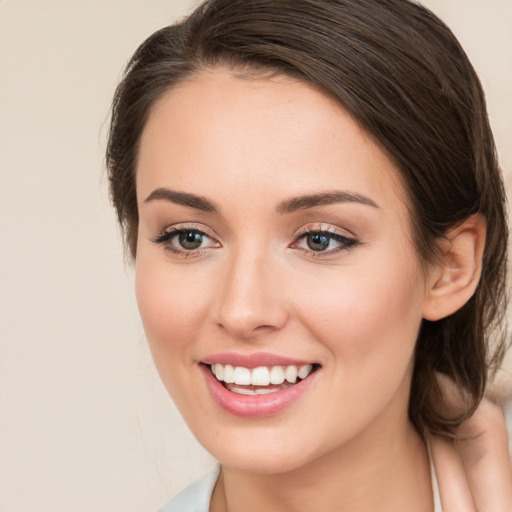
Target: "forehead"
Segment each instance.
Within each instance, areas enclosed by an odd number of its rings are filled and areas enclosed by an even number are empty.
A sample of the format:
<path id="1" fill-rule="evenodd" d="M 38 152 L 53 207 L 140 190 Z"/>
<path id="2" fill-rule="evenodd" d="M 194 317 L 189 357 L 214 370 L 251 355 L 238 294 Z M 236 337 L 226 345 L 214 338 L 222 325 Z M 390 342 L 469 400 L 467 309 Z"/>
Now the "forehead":
<path id="1" fill-rule="evenodd" d="M 286 76 L 240 78 L 226 68 L 215 68 L 197 74 L 190 80 L 166 92 L 154 105 L 141 138 L 137 175 L 137 188 L 139 201 L 157 187 L 167 186 L 172 188 L 189 189 L 201 195 L 210 196 L 212 192 L 229 194 L 249 188 L 256 197 L 259 190 L 265 198 L 269 195 L 268 184 L 272 183 L 273 191 L 289 196 L 335 188 L 351 190 L 380 197 L 395 207 L 404 208 L 401 183 L 396 166 L 382 149 L 340 105 L 306 84 Z"/>

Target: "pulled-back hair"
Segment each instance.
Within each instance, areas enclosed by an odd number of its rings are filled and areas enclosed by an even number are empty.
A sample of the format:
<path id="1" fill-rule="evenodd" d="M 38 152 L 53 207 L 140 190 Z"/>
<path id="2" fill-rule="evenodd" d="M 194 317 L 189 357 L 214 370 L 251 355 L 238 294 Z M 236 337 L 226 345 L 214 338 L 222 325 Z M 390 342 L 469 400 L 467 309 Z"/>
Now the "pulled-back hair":
<path id="1" fill-rule="evenodd" d="M 408 197 L 416 248 L 423 265 L 435 261 L 439 238 L 477 212 L 486 218 L 487 236 L 480 282 L 473 297 L 457 312 L 437 322 L 423 321 L 417 342 L 409 411 L 410 417 L 420 432 L 426 427 L 437 433 L 451 434 L 463 419 L 472 413 L 484 393 L 487 377 L 501 362 L 504 351 L 504 323 L 507 234 L 504 190 L 488 119 L 483 91 L 474 69 L 452 32 L 429 10 L 408 0 L 212 0 L 202 3 L 187 19 L 152 34 L 133 54 L 115 94 L 106 159 L 113 202 L 131 255 L 136 258 L 138 215 L 135 186 L 138 146 L 151 108 L 166 91 L 194 77 L 199 71 L 219 65 L 229 66 L 236 73 L 275 73 L 290 76 L 310 85 L 336 101 L 363 127 L 395 162 Z M 457 418 L 446 417 L 436 373 L 447 374 L 467 395 L 467 410 Z"/>

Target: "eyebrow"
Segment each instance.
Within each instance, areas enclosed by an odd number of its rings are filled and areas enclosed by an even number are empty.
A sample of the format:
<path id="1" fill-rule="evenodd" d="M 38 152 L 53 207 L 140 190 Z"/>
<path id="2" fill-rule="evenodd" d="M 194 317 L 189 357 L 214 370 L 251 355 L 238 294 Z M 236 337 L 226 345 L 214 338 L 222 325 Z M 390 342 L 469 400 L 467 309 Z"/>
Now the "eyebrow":
<path id="1" fill-rule="evenodd" d="M 165 200 L 177 204 L 197 209 L 205 212 L 216 213 L 219 211 L 219 207 L 212 201 L 204 197 L 189 193 L 175 191 L 167 188 L 157 188 L 143 201 L 146 203 L 156 200 Z"/>
<path id="2" fill-rule="evenodd" d="M 371 199 L 360 194 L 346 191 L 332 191 L 330 192 L 321 193 L 310 195 L 305 195 L 292 198 L 284 201 L 278 206 L 277 211 L 280 214 L 286 214 L 295 212 L 295 211 L 307 209 L 319 206 L 329 205 L 339 203 L 356 203 L 376 208 L 379 206 Z"/>
<path id="3" fill-rule="evenodd" d="M 377 208 L 379 207 L 373 200 L 360 194 L 346 191 L 333 191 L 329 192 L 294 197 L 281 202 L 276 209 L 279 214 L 288 214 L 300 210 L 339 203 L 356 203 Z M 184 192 L 180 192 L 167 188 L 157 188 L 145 199 L 145 203 L 157 200 L 163 200 L 171 202 L 175 204 L 186 206 L 210 213 L 218 213 L 220 208 L 216 203 L 202 196 Z"/>

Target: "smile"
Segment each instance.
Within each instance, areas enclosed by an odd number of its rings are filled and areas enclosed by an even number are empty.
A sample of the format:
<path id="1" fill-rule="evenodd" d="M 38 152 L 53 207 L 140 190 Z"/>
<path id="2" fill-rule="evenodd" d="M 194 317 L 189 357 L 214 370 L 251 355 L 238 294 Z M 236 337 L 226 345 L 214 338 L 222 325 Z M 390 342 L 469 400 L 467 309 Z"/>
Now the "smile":
<path id="1" fill-rule="evenodd" d="M 262 354 L 256 356 L 224 355 L 215 357 L 208 361 L 203 361 L 199 366 L 210 395 L 218 406 L 231 415 L 249 419 L 263 418 L 273 416 L 286 410 L 303 397 L 314 384 L 321 368 L 319 364 L 268 355 Z"/>
<path id="2" fill-rule="evenodd" d="M 294 365 L 282 366 L 261 366 L 254 368 L 248 368 L 241 366 L 224 365 L 219 363 L 210 365 L 211 371 L 218 381 L 223 382 L 225 387 L 230 391 L 235 393 L 247 395 L 257 395 L 273 393 L 283 390 L 295 384 L 298 380 L 302 380 L 306 378 L 312 373 L 314 368 L 312 364 L 308 364 L 299 366 Z"/>

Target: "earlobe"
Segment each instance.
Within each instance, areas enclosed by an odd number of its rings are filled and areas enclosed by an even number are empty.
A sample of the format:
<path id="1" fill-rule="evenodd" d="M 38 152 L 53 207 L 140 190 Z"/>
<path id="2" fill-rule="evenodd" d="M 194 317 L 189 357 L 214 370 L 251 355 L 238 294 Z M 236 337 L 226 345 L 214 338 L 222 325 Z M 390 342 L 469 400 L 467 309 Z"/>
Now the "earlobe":
<path id="1" fill-rule="evenodd" d="M 480 279 L 486 235 L 486 225 L 484 217 L 480 214 L 474 214 L 459 225 L 448 232 L 445 240 L 440 241 L 441 255 L 437 263 L 433 265 L 429 274 L 428 287 L 423 309 L 423 317 L 428 320 L 435 321 L 450 315 L 462 307 L 473 295 Z"/>

